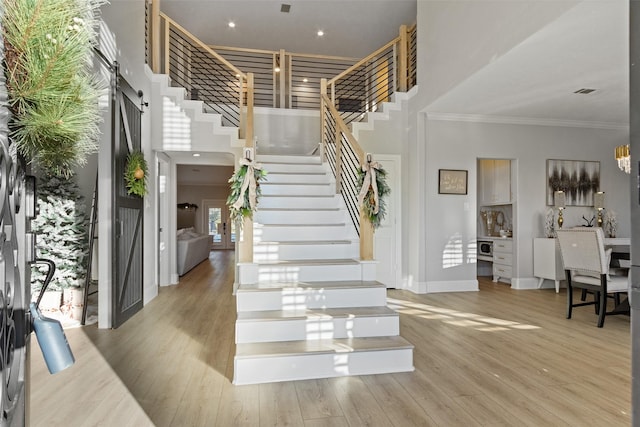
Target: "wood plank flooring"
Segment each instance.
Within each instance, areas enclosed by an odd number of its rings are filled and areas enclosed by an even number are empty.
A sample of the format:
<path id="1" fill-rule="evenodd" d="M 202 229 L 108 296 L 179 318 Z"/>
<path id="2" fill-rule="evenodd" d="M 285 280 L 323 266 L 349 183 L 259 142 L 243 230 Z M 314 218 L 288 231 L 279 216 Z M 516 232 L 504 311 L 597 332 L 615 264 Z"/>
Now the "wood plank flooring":
<path id="1" fill-rule="evenodd" d="M 77 359 L 75 366 L 54 376 L 48 375 L 36 339 L 32 340 L 31 426 L 306 426 L 584 426 L 589 425 L 630 426 L 630 329 L 628 316 L 608 316 L 603 329 L 596 328 L 596 317 L 591 307 L 575 308 L 573 320 L 564 319 L 566 293 L 555 294 L 554 290 L 512 291 L 508 285 L 481 279 L 480 292 L 419 295 L 395 290 L 388 291 L 389 304 L 401 313 L 401 335 L 415 345 L 415 372 L 241 386 L 232 386 L 234 345 L 235 300 L 232 294 L 233 274 L 233 252 L 213 252 L 209 263 L 203 263 L 183 277 L 179 285 L 160 289 L 160 295 L 118 330 L 100 330 L 93 326 L 65 331 Z"/>

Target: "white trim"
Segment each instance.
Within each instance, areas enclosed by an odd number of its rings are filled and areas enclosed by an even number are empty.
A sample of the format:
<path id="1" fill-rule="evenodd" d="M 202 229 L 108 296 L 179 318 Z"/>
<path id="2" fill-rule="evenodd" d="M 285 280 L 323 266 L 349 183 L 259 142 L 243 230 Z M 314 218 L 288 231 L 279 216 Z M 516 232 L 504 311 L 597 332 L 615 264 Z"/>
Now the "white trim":
<path id="1" fill-rule="evenodd" d="M 459 292 L 479 291 L 478 282 L 477 280 L 454 280 L 450 281 L 426 281 L 426 289 L 425 293 Z"/>
<path id="2" fill-rule="evenodd" d="M 489 115 L 427 112 L 428 120 L 488 123 L 520 125 L 549 126 L 562 127 L 591 128 L 613 130 L 629 130 L 629 123 L 606 122 L 571 120 L 548 119 L 510 116 Z"/>
<path id="3" fill-rule="evenodd" d="M 538 289 L 538 285 L 539 279 L 534 277 L 528 277 L 524 278 L 511 278 L 511 288 L 515 290 L 529 290 Z M 554 281 L 550 281 L 551 286 L 543 286 L 543 288 L 547 288 L 547 287 L 555 289 L 555 285 Z"/>

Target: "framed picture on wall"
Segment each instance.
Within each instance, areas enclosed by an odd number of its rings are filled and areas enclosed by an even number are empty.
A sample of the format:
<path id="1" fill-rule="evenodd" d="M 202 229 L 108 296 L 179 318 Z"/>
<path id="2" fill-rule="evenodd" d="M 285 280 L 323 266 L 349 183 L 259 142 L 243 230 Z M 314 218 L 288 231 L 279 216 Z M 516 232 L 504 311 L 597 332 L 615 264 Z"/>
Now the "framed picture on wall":
<path id="1" fill-rule="evenodd" d="M 554 205 L 554 191 L 564 191 L 565 195 L 565 206 L 593 206 L 593 197 L 595 193 L 599 191 L 600 183 L 600 161 L 587 161 L 565 160 L 547 159 L 546 187 L 546 203 L 549 207 Z"/>
<path id="2" fill-rule="evenodd" d="M 450 194 L 465 195 L 467 194 L 468 172 L 467 170 L 461 170 L 439 169 L 439 181 L 438 194 Z"/>

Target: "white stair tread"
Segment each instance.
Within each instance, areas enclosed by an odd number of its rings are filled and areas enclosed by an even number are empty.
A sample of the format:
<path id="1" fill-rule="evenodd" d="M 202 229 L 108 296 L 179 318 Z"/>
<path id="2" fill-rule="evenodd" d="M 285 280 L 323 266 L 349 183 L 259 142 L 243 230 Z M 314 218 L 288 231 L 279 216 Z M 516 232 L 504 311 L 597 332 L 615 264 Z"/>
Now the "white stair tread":
<path id="1" fill-rule="evenodd" d="M 260 262 L 257 264 L 261 266 L 284 265 L 291 265 L 295 266 L 310 265 L 358 265 L 361 263 L 357 260 L 353 259 L 308 259 L 304 260 L 284 260 L 266 261 Z"/>
<path id="2" fill-rule="evenodd" d="M 323 211 L 321 212 L 330 211 L 338 211 L 341 209 L 336 207 L 317 208 L 313 207 L 315 208 L 260 208 L 259 211 L 287 212 L 304 211 L 306 212 L 311 211 Z"/>
<path id="3" fill-rule="evenodd" d="M 266 282 L 251 284 L 240 284 L 236 292 L 273 291 L 280 291 L 283 289 L 292 289 L 296 288 L 303 289 L 319 289 L 323 288 L 340 289 L 365 288 L 382 288 L 386 289 L 385 285 L 376 281 L 327 281 L 283 282 Z"/>
<path id="4" fill-rule="evenodd" d="M 323 175 L 327 175 L 327 173 L 325 172 L 289 172 L 279 171 L 275 171 L 273 172 L 269 172 L 269 176 L 274 175 Z"/>
<path id="5" fill-rule="evenodd" d="M 310 240 L 300 241 L 284 241 L 272 240 L 270 241 L 266 241 L 256 242 L 253 244 L 257 246 L 262 245 L 333 245 L 350 244 L 355 241 L 349 240 L 316 240 L 308 241 Z"/>
<path id="6" fill-rule="evenodd" d="M 255 228 L 278 227 L 324 227 L 339 226 L 343 226 L 346 224 L 343 222 L 341 223 L 305 223 L 301 224 L 293 223 L 280 223 L 282 224 L 275 223 L 261 224 L 263 223 L 257 224 L 254 223 Z"/>
<path id="7" fill-rule="evenodd" d="M 264 357 L 280 357 L 290 355 L 310 354 L 345 353 L 368 351 L 381 351 L 390 350 L 413 349 L 413 345 L 403 338 L 399 336 L 391 337 L 376 337 L 354 338 L 276 342 L 258 343 L 244 343 L 236 345 L 236 359 Z"/>
<path id="8" fill-rule="evenodd" d="M 398 316 L 397 312 L 386 306 L 380 306 L 378 307 L 361 307 L 339 308 L 312 309 L 302 310 L 295 309 L 289 310 L 271 310 L 259 311 L 239 312 L 237 318 L 237 322 L 250 321 L 270 321 L 274 320 L 317 319 L 342 318 L 365 317 Z"/>

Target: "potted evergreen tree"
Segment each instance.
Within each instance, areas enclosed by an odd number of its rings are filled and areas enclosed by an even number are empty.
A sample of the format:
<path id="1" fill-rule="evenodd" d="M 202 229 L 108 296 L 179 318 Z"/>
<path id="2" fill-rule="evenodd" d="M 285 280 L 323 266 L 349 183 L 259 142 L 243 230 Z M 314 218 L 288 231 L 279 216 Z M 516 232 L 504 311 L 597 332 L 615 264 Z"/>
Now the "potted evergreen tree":
<path id="1" fill-rule="evenodd" d="M 74 306 L 81 306 L 82 299 L 82 288 L 87 272 L 88 246 L 88 220 L 84 199 L 81 195 L 76 181 L 73 177 L 64 179 L 49 175 L 45 175 L 38 180 L 37 196 L 39 213 L 31 225 L 37 236 L 36 247 L 38 257 L 52 260 L 56 265 L 56 270 L 48 289 L 52 292 L 58 292 L 57 302 L 60 309 L 61 291 L 68 290 L 63 306 L 69 309 Z M 44 283 L 48 267 L 41 264 L 34 264 L 32 271 L 32 296 L 37 296 Z M 47 309 L 45 301 L 42 309 Z"/>

